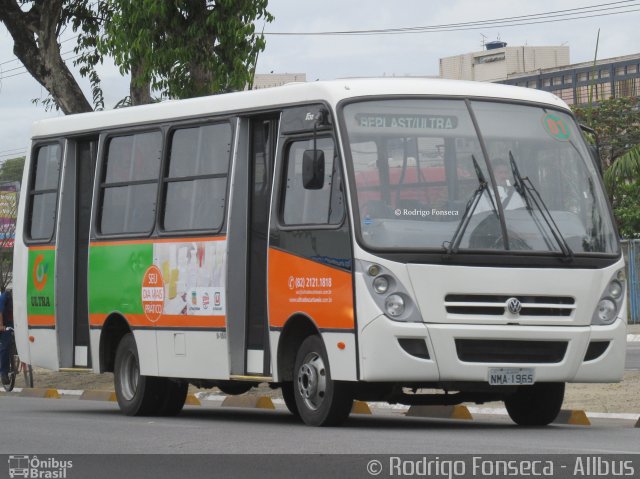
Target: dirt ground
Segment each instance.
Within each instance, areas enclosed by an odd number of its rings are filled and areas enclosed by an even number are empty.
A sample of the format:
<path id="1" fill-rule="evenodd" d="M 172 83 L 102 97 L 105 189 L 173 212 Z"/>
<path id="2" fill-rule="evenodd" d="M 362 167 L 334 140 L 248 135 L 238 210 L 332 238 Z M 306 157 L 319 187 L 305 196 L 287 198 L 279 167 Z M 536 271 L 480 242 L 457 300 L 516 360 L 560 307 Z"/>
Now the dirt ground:
<path id="1" fill-rule="evenodd" d="M 623 382 L 612 384 L 568 384 L 563 407 L 567 409 L 580 409 L 593 412 L 628 413 L 640 413 L 640 371 L 626 371 Z M 113 375 L 109 373 L 98 375 L 91 373 L 65 372 L 56 372 L 37 368 L 34 372 L 34 386 L 41 388 L 53 388 L 71 390 L 81 390 L 85 389 L 100 390 L 113 390 Z M 264 394 L 274 397 L 279 397 L 279 390 L 274 391 L 262 384 L 257 390 L 260 394 Z M 19 379 L 15 387 L 22 387 L 24 383 Z M 192 392 L 199 391 L 192 387 Z M 252 392 L 256 392 L 255 388 Z"/>

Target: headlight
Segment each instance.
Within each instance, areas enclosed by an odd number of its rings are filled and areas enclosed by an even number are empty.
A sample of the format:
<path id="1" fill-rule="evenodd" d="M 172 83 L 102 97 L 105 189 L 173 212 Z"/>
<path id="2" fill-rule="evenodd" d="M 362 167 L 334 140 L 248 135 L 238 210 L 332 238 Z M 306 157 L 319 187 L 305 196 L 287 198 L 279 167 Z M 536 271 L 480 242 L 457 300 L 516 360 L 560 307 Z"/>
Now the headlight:
<path id="1" fill-rule="evenodd" d="M 612 298 L 616 300 L 620 298 L 622 295 L 624 290 L 622 285 L 620 282 L 613 280 L 609 285 L 609 294 Z"/>
<path id="2" fill-rule="evenodd" d="M 617 310 L 616 303 L 612 300 L 606 298 L 601 300 L 598 304 L 597 311 L 597 315 L 601 322 L 605 324 L 609 324 L 616 318 Z"/>
<path id="3" fill-rule="evenodd" d="M 388 315 L 394 318 L 400 316 L 404 313 L 405 307 L 405 301 L 400 295 L 396 294 L 392 294 L 386 298 L 385 305 L 386 311 Z"/>
<path id="4" fill-rule="evenodd" d="M 379 276 L 374 279 L 373 283 L 373 287 L 376 293 L 381 294 L 383 294 L 387 292 L 389 288 L 389 281 L 387 277 L 385 276 Z"/>

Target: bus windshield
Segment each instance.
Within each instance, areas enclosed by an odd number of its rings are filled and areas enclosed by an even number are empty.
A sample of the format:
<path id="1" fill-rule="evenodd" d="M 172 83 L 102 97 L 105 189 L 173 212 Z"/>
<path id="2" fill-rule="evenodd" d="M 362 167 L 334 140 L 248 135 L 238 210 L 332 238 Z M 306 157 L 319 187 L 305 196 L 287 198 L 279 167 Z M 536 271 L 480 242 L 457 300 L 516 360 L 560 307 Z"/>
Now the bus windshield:
<path id="1" fill-rule="evenodd" d="M 376 249 L 445 250 L 475 250 L 548 252 L 568 255 L 618 252 L 615 234 L 598 174 L 577 126 L 571 116 L 561 111 L 544 107 L 483 100 L 417 99 L 396 99 L 352 103 L 344 106 L 344 117 L 357 194 L 356 218 L 360 225 L 364 245 Z"/>

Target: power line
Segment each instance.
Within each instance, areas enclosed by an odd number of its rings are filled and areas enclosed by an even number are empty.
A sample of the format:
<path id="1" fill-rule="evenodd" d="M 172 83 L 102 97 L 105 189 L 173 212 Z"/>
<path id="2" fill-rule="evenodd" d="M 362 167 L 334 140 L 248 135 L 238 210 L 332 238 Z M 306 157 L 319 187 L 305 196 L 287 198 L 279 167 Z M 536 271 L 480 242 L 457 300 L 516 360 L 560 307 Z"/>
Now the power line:
<path id="1" fill-rule="evenodd" d="M 610 11 L 640 6 L 635 0 L 627 0 L 617 2 L 607 3 L 569 9 L 517 16 L 458 23 L 382 29 L 334 31 L 306 32 L 264 32 L 265 35 L 290 36 L 317 36 L 340 35 L 369 35 L 392 34 L 421 33 L 444 32 L 468 30 L 475 30 L 480 28 L 499 27 L 506 27 L 573 20 L 585 18 L 593 18 L 635 12 L 639 9 L 612 12 Z M 582 15 L 595 12 L 611 12 L 592 15 Z M 559 20 L 546 20 L 554 17 L 565 17 Z"/>

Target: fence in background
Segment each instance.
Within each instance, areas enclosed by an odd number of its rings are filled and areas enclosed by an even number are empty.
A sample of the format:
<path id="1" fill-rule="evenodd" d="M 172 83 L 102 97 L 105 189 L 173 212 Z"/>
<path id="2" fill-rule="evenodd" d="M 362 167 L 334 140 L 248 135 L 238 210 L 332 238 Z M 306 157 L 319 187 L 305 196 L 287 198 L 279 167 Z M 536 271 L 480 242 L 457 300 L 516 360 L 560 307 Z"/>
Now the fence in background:
<path id="1" fill-rule="evenodd" d="M 627 267 L 627 279 L 629 299 L 628 303 L 629 307 L 629 323 L 635 324 L 640 323 L 640 240 L 622 240 L 622 247 Z"/>

